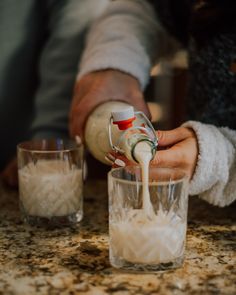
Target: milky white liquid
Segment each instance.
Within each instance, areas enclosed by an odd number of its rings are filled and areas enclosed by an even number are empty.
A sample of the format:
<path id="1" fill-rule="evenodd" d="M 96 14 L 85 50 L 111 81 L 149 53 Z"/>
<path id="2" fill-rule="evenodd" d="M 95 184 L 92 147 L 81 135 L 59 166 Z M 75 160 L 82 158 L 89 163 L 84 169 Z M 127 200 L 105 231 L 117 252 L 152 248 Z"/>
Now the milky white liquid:
<path id="1" fill-rule="evenodd" d="M 29 215 L 43 217 L 62 216 L 66 216 L 77 212 L 81 205 L 82 195 L 82 170 L 73 165 L 70 167 L 68 162 L 57 160 L 40 160 L 35 163 L 30 163 L 19 170 L 19 185 L 20 199 L 25 211 Z"/>
<path id="2" fill-rule="evenodd" d="M 88 118 L 85 128 L 85 141 L 87 146 L 89 150 L 95 158 L 104 163 L 110 165 L 105 158 L 110 151 L 111 153 L 111 148 L 108 136 L 108 127 L 110 120 L 111 114 L 113 110 L 120 111 L 129 106 L 127 103 L 116 101 L 109 101 L 98 106 L 91 114 Z M 111 129 L 112 127 L 112 135 L 115 145 L 122 134 L 117 127 L 117 126 L 112 124 Z"/>
<path id="3" fill-rule="evenodd" d="M 172 211 L 165 213 L 160 209 L 156 215 L 155 213 L 150 199 L 149 188 L 149 164 L 152 157 L 151 149 L 150 145 L 144 142 L 140 142 L 135 149 L 135 156 L 141 165 L 142 173 L 142 192 L 143 202 L 142 209 L 130 210 L 124 220 L 110 224 L 110 236 L 112 241 L 111 245 L 112 255 L 123 258 L 127 261 L 134 263 L 156 264 L 159 263 L 169 262 L 183 255 L 184 245 L 186 230 L 186 223 Z"/>
<path id="4" fill-rule="evenodd" d="M 145 215 L 150 217 L 153 218 L 155 213 L 154 213 L 152 205 L 150 198 L 149 189 L 149 164 L 152 158 L 151 146 L 147 143 L 143 141 L 143 142 L 138 143 L 135 149 L 135 156 L 141 167 L 142 173 L 142 191 L 143 205 L 143 209 L 145 213 Z"/>

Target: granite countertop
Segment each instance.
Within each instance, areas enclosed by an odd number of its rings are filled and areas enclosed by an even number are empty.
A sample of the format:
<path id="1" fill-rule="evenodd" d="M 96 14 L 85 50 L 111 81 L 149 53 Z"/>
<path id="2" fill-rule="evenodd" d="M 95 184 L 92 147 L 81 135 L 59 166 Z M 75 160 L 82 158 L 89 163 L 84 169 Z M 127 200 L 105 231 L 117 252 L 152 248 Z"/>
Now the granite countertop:
<path id="1" fill-rule="evenodd" d="M 236 294 L 236 224 L 236 203 L 226 208 L 218 208 L 211 206 L 197 198 L 191 198 L 189 208 L 189 222 L 187 236 L 186 260 L 183 267 L 175 270 L 150 274 L 133 274 L 116 270 L 110 267 L 108 255 L 108 222 L 106 181 L 91 181 L 85 185 L 85 204 L 84 208 L 85 216 L 80 226 L 76 228 L 56 230 L 47 230 L 29 227 L 21 222 L 18 207 L 18 199 L 17 192 L 4 188 L 0 183 L 0 294 L 93 294 L 97 295 L 104 294 L 162 294 L 166 295 L 173 294 Z"/>

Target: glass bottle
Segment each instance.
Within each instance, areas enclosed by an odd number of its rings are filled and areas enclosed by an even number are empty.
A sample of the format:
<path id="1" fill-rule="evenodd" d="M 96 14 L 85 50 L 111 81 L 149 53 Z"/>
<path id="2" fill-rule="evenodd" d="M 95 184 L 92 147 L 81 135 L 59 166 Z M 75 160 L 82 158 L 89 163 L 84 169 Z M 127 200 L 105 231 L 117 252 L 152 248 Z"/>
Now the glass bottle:
<path id="1" fill-rule="evenodd" d="M 136 161 L 134 154 L 134 150 L 138 142 L 145 141 L 149 144 L 154 157 L 156 151 L 158 142 L 155 131 L 153 128 L 151 123 L 145 115 L 141 112 L 135 112 L 132 106 L 126 103 L 117 101 L 111 101 L 102 104 L 95 109 L 88 118 L 85 128 L 85 141 L 89 150 L 95 158 L 104 163 L 109 165 L 110 164 L 105 158 L 109 153 L 113 152 L 125 155 L 130 161 Z"/>
<path id="2" fill-rule="evenodd" d="M 148 119 L 143 112 L 135 112 L 133 106 L 129 106 L 117 111 L 112 111 L 109 127 L 109 139 L 112 150 L 118 153 L 125 155 L 127 159 L 132 160 L 130 161 L 138 162 L 135 156 L 135 149 L 138 143 L 144 142 L 150 146 L 150 150 L 152 154 L 152 157 L 154 157 L 157 149 L 158 141 L 155 131 L 151 123 Z M 115 143 L 114 144 L 112 131 L 111 126 L 113 124 L 117 125 L 118 129 L 122 131 L 119 137 L 115 139 Z"/>

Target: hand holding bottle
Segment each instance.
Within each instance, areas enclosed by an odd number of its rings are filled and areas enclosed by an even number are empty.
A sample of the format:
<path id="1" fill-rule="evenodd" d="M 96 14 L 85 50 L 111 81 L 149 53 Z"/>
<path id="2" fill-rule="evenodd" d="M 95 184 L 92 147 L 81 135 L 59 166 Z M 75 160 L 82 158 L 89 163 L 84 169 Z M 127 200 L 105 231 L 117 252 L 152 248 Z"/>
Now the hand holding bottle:
<path id="1" fill-rule="evenodd" d="M 180 127 L 169 131 L 157 131 L 158 141 L 159 147 L 166 148 L 157 152 L 155 157 L 152 162 L 153 165 L 157 165 L 159 167 L 172 167 L 179 168 L 186 172 L 186 174 L 192 179 L 197 164 L 198 154 L 198 145 L 197 138 L 195 133 L 191 128 Z"/>
<path id="2" fill-rule="evenodd" d="M 69 128 L 71 136 L 80 135 L 83 139 L 85 123 L 90 113 L 99 105 L 108 101 L 122 101 L 134 106 L 138 110 L 143 111 L 150 119 L 150 113 L 143 97 L 142 91 L 138 82 L 135 78 L 128 74 L 126 74 L 117 70 L 105 70 L 91 73 L 85 76 L 79 81 L 75 85 L 74 95 L 71 107 Z"/>
<path id="3" fill-rule="evenodd" d="M 197 164 L 198 154 L 198 145 L 197 138 L 194 131 L 191 128 L 180 127 L 175 129 L 167 131 L 157 131 L 158 143 L 158 150 L 151 164 L 160 167 L 166 167 L 179 168 L 186 172 L 190 179 L 192 178 Z M 133 163 L 124 157 L 114 153 L 112 155 L 108 155 L 108 159 L 110 160 L 114 167 L 122 166 L 127 165 L 132 165 Z M 123 165 L 119 165 L 120 162 Z M 116 160 L 119 159 L 119 161 Z"/>

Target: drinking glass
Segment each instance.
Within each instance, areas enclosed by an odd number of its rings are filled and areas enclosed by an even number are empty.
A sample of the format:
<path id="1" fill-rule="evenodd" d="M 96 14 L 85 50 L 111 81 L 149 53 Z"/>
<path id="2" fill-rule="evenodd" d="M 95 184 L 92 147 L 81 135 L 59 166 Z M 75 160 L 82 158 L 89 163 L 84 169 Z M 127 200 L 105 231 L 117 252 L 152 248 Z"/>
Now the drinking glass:
<path id="1" fill-rule="evenodd" d="M 19 190 L 20 208 L 24 221 L 32 225 L 45 226 L 63 226 L 74 225 L 82 219 L 83 213 L 83 145 L 78 146 L 75 142 L 59 139 L 54 139 L 44 140 L 37 140 L 20 143 L 17 147 L 19 186 Z"/>
<path id="2" fill-rule="evenodd" d="M 154 271 L 163 270 L 180 267 L 184 260 L 184 256 L 187 222 L 188 192 L 188 179 L 184 172 L 178 169 L 149 167 L 149 180 L 148 185 L 150 196 L 150 201 L 153 211 L 153 215 L 148 214 L 143 208 L 143 197 L 142 192 L 141 169 L 139 166 L 128 166 L 111 170 L 108 174 L 109 214 L 109 250 L 110 262 L 113 267 L 134 271 Z"/>

